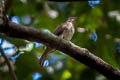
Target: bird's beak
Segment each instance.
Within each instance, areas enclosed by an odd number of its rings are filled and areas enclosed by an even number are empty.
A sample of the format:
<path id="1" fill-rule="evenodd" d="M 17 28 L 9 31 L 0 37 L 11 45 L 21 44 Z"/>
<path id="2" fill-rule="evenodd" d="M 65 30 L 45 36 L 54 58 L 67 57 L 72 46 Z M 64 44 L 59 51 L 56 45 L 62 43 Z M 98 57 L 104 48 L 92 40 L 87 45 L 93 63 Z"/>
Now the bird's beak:
<path id="1" fill-rule="evenodd" d="M 73 17 L 71 21 L 74 22 L 75 22 L 77 18 L 75 17 Z"/>
<path id="2" fill-rule="evenodd" d="M 77 18 L 75 17 L 69 17 L 67 21 L 69 22 L 73 22 L 72 23 L 76 21 Z"/>

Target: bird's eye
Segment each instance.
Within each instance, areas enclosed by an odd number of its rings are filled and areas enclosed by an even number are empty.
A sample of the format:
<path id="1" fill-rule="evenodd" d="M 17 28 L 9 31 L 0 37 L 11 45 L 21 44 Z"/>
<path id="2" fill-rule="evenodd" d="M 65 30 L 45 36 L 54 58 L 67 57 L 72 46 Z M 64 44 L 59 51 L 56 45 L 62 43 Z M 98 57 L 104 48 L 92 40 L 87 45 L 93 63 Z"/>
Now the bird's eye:
<path id="1" fill-rule="evenodd" d="M 75 21 L 75 19 L 71 19 L 71 21 Z"/>

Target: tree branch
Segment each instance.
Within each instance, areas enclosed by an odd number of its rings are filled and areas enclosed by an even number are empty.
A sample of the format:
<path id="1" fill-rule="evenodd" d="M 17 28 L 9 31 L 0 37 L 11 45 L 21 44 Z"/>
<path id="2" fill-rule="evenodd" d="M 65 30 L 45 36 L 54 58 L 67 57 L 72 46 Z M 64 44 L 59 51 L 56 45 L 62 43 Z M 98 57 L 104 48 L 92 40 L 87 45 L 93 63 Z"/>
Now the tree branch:
<path id="1" fill-rule="evenodd" d="M 45 44 L 46 45 L 57 49 L 63 52 L 80 62 L 97 71 L 105 76 L 109 79 L 114 80 L 120 80 L 120 70 L 117 69 L 113 67 L 112 66 L 101 59 L 88 51 L 87 49 L 79 47 L 72 43 L 70 43 L 62 39 L 61 39 L 50 32 L 47 32 L 42 30 L 34 29 L 23 26 L 19 24 L 16 24 L 12 22 L 10 22 L 9 21 L 8 26 L 0 25 L 0 32 L 5 34 L 7 36 L 14 38 L 18 38 L 27 40 L 32 41 L 34 41 Z M 52 45 L 51 43 L 52 41 Z"/>
<path id="2" fill-rule="evenodd" d="M 7 26 L 8 25 L 8 20 L 6 21 L 7 18 L 6 18 L 6 16 L 5 16 L 5 7 L 4 4 L 2 3 L 2 0 L 0 0 L 0 25 L 2 25 L 5 30 L 5 26 Z M 16 75 L 7 57 L 5 56 L 4 51 L 2 50 L 2 47 L 0 46 L 0 51 L 2 56 L 3 56 L 4 59 L 4 58 L 7 65 L 8 65 L 9 71 L 13 77 L 13 80 L 17 80 L 17 78 Z M 3 33 L 0 33 L 0 34 L 3 34 Z M 6 23 L 7 23 L 7 24 Z M 0 26 L 1 27 L 1 26 Z"/>
<path id="3" fill-rule="evenodd" d="M 13 76 L 13 80 L 17 80 L 16 74 L 15 73 L 8 59 L 5 55 L 4 52 L 0 46 L 0 50 L 1 54 L 5 60 L 6 63 L 12 76 Z"/>

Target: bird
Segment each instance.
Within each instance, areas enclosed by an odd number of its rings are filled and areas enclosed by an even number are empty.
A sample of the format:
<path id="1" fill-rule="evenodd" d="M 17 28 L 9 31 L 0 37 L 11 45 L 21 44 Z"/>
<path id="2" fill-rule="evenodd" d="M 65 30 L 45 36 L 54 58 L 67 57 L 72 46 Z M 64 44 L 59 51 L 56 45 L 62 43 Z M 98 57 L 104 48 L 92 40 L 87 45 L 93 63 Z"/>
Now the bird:
<path id="1" fill-rule="evenodd" d="M 75 32 L 74 24 L 72 24 L 76 21 L 76 17 L 69 17 L 67 21 L 60 25 L 54 30 L 53 34 L 67 41 L 70 41 L 72 38 Z M 53 52 L 57 50 L 53 48 L 47 46 L 44 51 L 40 59 L 39 63 L 41 67 L 42 67 L 46 66 L 44 64 L 45 59 L 47 58 L 48 54 Z"/>

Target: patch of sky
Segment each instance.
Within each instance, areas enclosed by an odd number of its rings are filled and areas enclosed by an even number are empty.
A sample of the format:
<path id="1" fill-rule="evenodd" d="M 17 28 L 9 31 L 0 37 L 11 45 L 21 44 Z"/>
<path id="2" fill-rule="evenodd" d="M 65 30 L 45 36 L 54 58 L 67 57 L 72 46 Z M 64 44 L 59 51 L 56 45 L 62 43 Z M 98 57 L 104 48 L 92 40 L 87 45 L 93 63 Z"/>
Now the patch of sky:
<path id="1" fill-rule="evenodd" d="M 24 16 L 21 18 L 21 19 L 24 24 L 30 24 L 31 22 L 31 17 L 28 15 Z"/>
<path id="2" fill-rule="evenodd" d="M 116 45 L 116 50 L 119 54 L 120 52 L 120 42 L 117 42 Z"/>
<path id="3" fill-rule="evenodd" d="M 67 5 L 67 4 L 59 2 L 58 1 L 57 5 L 60 10 L 64 11 Z"/>
<path id="4" fill-rule="evenodd" d="M 0 39 L 0 47 L 2 45 L 4 40 L 1 38 Z"/>
<path id="5" fill-rule="evenodd" d="M 40 80 L 38 79 L 42 78 L 42 74 L 38 73 L 40 72 L 35 72 L 32 77 L 32 80 Z"/>
<path id="6" fill-rule="evenodd" d="M 16 62 L 16 60 L 21 54 L 22 53 L 18 53 L 17 55 L 11 57 L 11 60 L 14 62 Z"/>
<path id="7" fill-rule="evenodd" d="M 10 20 L 11 22 L 15 22 L 16 24 L 20 24 L 20 18 L 17 16 L 12 16 L 12 18 Z"/>
<path id="8" fill-rule="evenodd" d="M 90 39 L 91 39 L 96 42 L 98 38 L 98 36 L 96 32 L 94 32 L 90 35 Z"/>
<path id="9" fill-rule="evenodd" d="M 50 66 L 49 65 L 49 61 L 47 60 L 45 60 L 43 66 L 44 67 Z"/>
<path id="10" fill-rule="evenodd" d="M 16 47 L 12 47 L 14 48 L 9 48 L 5 49 L 7 48 L 3 49 L 5 54 L 11 56 L 16 53 Z"/>
<path id="11" fill-rule="evenodd" d="M 91 8 L 95 8 L 95 4 L 96 5 L 100 4 L 100 0 L 92 1 L 94 0 L 89 0 L 88 3 L 88 4 Z"/>
<path id="12" fill-rule="evenodd" d="M 35 48 L 41 47 L 44 46 L 44 45 L 40 43 L 34 42 L 35 46 Z"/>
<path id="13" fill-rule="evenodd" d="M 3 49 L 6 55 L 10 55 L 9 56 L 14 54 L 16 51 L 16 47 L 11 43 L 5 40 L 4 40 L 1 45 L 1 46 Z M 2 39 L 1 38 L 1 40 L 2 40 Z"/>
<path id="14" fill-rule="evenodd" d="M 49 66 L 49 61 L 46 59 L 44 62 L 43 67 L 45 67 Z M 40 60 L 41 56 L 38 56 L 37 59 Z"/>
<path id="15" fill-rule="evenodd" d="M 59 51 L 60 54 L 65 55 L 63 52 Z"/>

